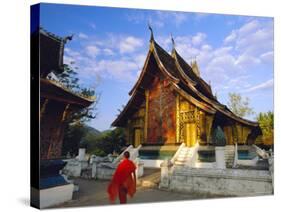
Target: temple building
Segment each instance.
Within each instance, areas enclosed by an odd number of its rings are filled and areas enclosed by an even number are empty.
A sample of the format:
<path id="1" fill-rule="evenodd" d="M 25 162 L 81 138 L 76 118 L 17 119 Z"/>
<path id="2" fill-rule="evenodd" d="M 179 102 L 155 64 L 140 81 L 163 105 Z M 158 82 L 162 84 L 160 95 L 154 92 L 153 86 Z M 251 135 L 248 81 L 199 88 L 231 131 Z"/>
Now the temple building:
<path id="1" fill-rule="evenodd" d="M 198 143 L 200 146 L 215 145 L 212 136 L 214 129 L 220 126 L 224 133 L 226 140 L 226 145 L 241 144 L 253 144 L 257 138 L 261 133 L 258 123 L 239 117 L 229 110 L 227 106 L 220 103 L 212 92 L 212 87 L 201 78 L 199 68 L 195 60 L 190 65 L 182 58 L 175 48 L 174 42 L 171 54 L 167 53 L 154 39 L 152 29 L 151 34 L 149 49 L 143 68 L 139 77 L 129 94 L 131 96 L 128 102 L 122 111 L 111 125 L 113 126 L 125 128 L 128 144 L 147 146 L 177 145 L 184 143 L 187 147 L 191 147 Z"/>
<path id="2" fill-rule="evenodd" d="M 64 38 L 57 36 L 41 28 L 39 31 L 40 55 L 40 159 L 51 159 L 60 158 L 65 127 L 68 123 L 68 118 L 73 113 L 91 105 L 94 100 L 76 93 L 66 87 L 61 83 L 55 80 L 48 79 L 47 76 L 52 72 L 56 74 L 64 72 L 63 56 L 65 43 L 69 40 L 71 40 L 71 35 Z"/>

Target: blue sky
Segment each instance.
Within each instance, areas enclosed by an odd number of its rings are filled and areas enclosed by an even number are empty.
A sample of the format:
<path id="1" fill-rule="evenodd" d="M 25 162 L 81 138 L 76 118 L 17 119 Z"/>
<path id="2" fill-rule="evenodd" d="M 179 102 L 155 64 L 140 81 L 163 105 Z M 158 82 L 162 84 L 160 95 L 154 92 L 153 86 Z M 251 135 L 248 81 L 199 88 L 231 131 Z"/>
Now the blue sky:
<path id="1" fill-rule="evenodd" d="M 211 83 L 213 93 L 216 93 L 220 102 L 227 105 L 229 92 L 237 92 L 250 99 L 250 105 L 256 113 L 273 110 L 273 18 L 195 13 L 114 8 L 50 4 L 41 4 L 40 15 L 41 25 L 47 30 L 61 36 L 74 34 L 74 39 L 66 44 L 65 50 L 64 63 L 74 61 L 78 71 L 81 84 L 86 87 L 94 87 L 101 96 L 98 105 L 98 117 L 88 124 L 99 130 L 107 130 L 116 117 L 120 108 L 127 103 L 129 97 L 128 93 L 137 79 L 143 66 L 149 45 L 150 32 L 147 26 L 149 21 L 154 31 L 155 40 L 169 53 L 172 47 L 170 38 L 172 32 L 176 45 L 176 49 L 188 63 L 195 57 L 200 68 L 202 78 L 207 82 Z M 255 115 L 247 118 L 253 119 Z"/>

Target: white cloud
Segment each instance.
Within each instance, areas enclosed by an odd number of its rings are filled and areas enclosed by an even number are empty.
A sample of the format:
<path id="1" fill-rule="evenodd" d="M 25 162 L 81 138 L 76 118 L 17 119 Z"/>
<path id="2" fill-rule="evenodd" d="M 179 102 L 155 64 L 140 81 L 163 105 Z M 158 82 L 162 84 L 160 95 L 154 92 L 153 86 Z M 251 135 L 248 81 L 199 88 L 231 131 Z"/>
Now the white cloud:
<path id="1" fill-rule="evenodd" d="M 192 37 L 192 44 L 196 46 L 201 45 L 204 41 L 206 39 L 207 35 L 203 33 L 197 33 L 196 35 Z"/>
<path id="2" fill-rule="evenodd" d="M 121 54 L 126 53 L 130 53 L 136 51 L 139 46 L 140 48 L 143 44 L 143 41 L 140 39 L 132 36 L 128 36 L 130 37 L 126 37 L 123 41 L 122 39 L 119 45 L 119 50 Z"/>
<path id="3" fill-rule="evenodd" d="M 260 59 L 247 54 L 241 54 L 243 55 L 239 55 L 239 56 L 235 62 L 235 64 L 241 67 L 241 68 L 245 68 L 249 67 L 253 65 L 256 65 L 260 63 Z"/>
<path id="4" fill-rule="evenodd" d="M 107 55 L 111 56 L 115 54 L 114 53 L 113 50 L 109 49 L 110 48 L 105 48 L 104 50 L 103 48 L 103 52 L 106 56 Z"/>
<path id="5" fill-rule="evenodd" d="M 224 40 L 224 44 L 228 44 L 230 43 L 234 46 L 236 51 L 239 53 L 246 53 L 249 55 L 254 56 L 256 57 L 265 52 L 273 50 L 273 27 L 272 23 L 268 22 L 263 22 L 255 19 L 246 23 L 242 26 L 239 28 L 232 31 Z"/>
<path id="6" fill-rule="evenodd" d="M 260 55 L 260 59 L 265 62 L 268 63 L 273 63 L 274 55 L 273 56 L 273 51 L 269 51 L 269 52 L 264 53 Z"/>
<path id="7" fill-rule="evenodd" d="M 140 55 L 133 56 L 134 60 L 137 65 L 139 70 L 141 70 L 143 68 L 145 60 L 147 55 L 145 54 L 138 54 Z"/>
<path id="8" fill-rule="evenodd" d="M 183 26 L 181 25 L 187 21 L 190 14 L 182 12 L 161 11 L 160 11 L 156 11 L 151 13 L 150 14 L 138 12 L 139 13 L 134 13 L 127 15 L 128 20 L 136 24 L 147 22 L 151 24 L 152 28 L 160 28 L 164 27 L 167 23 L 175 25 L 176 27 Z"/>
<path id="9" fill-rule="evenodd" d="M 246 23 L 239 28 L 231 31 L 231 33 L 226 36 L 222 43 L 222 45 L 215 48 L 207 42 L 207 35 L 199 32 L 192 36 L 181 36 L 175 37 L 176 48 L 186 61 L 189 62 L 191 58 L 196 57 L 200 69 L 201 75 L 207 82 L 210 80 L 214 89 L 220 90 L 220 89 L 224 90 L 228 88 L 232 90 L 240 91 L 244 89 L 244 90 L 250 87 L 249 80 L 244 76 L 253 77 L 254 72 L 251 70 L 256 70 L 255 67 L 266 62 L 270 62 L 273 57 L 273 46 L 272 48 L 273 36 L 272 25 L 267 23 L 251 19 L 251 20 Z M 163 47 L 167 48 L 171 45 L 170 38 L 163 38 L 162 36 L 160 44 L 163 44 Z"/>
<path id="10" fill-rule="evenodd" d="M 64 55 L 63 59 L 63 63 L 66 64 L 70 65 L 72 63 L 76 60 L 75 59 L 71 57 Z"/>
<path id="11" fill-rule="evenodd" d="M 231 42 L 235 40 L 237 36 L 236 32 L 234 31 L 232 31 L 230 35 L 229 35 L 224 39 L 224 43 L 226 44 Z"/>
<path id="12" fill-rule="evenodd" d="M 88 35 L 85 34 L 80 32 L 78 35 L 79 38 L 84 39 L 88 39 L 89 38 Z"/>
<path id="13" fill-rule="evenodd" d="M 136 73 L 138 68 L 137 64 L 129 60 L 123 59 L 119 59 L 121 60 L 104 60 L 98 61 L 95 68 L 94 68 L 96 73 L 97 72 L 101 73 L 103 77 L 108 77 L 116 79 L 120 81 L 132 81 L 136 80 Z"/>
<path id="14" fill-rule="evenodd" d="M 65 54 L 72 57 L 77 57 L 81 55 L 80 52 L 76 51 L 73 50 L 69 48 L 65 48 L 64 51 Z"/>
<path id="15" fill-rule="evenodd" d="M 91 46 L 87 46 L 86 49 L 88 55 L 92 57 L 96 57 L 100 52 L 100 49 L 97 47 L 93 45 L 89 45 Z"/>
<path id="16" fill-rule="evenodd" d="M 259 27 L 259 23 L 258 21 L 254 19 L 255 20 L 251 20 L 253 21 L 248 22 L 241 27 L 238 31 L 239 31 L 240 36 L 248 35 L 248 34 L 253 32 L 254 31 Z"/>
<path id="17" fill-rule="evenodd" d="M 267 81 L 252 87 L 246 90 L 245 92 L 251 92 L 261 90 L 266 90 L 272 88 L 274 84 L 274 80 L 272 79 L 268 80 Z"/>
<path id="18" fill-rule="evenodd" d="M 65 62 L 71 63 L 69 62 L 75 61 L 75 64 L 78 68 L 77 72 L 78 72 L 80 79 L 86 83 L 93 81 L 97 78 L 108 79 L 113 79 L 117 81 L 128 82 L 132 82 L 136 80 L 137 74 L 142 67 L 143 66 L 146 54 L 144 54 L 142 46 L 143 46 L 143 41 L 137 37 L 131 36 L 127 36 L 115 34 L 109 34 L 105 37 L 101 38 L 95 37 L 95 39 L 89 39 L 81 44 L 81 48 L 80 52 L 75 51 L 69 48 L 65 48 Z"/>
<path id="19" fill-rule="evenodd" d="M 201 47 L 202 52 L 203 51 L 211 51 L 212 50 L 212 46 L 211 46 L 207 44 L 203 45 Z"/>

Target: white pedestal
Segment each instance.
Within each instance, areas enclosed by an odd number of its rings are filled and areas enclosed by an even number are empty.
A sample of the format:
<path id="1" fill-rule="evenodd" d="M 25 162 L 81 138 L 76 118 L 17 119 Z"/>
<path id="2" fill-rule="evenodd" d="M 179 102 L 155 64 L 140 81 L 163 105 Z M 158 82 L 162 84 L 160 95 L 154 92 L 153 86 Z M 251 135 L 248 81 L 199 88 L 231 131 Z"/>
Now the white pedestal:
<path id="1" fill-rule="evenodd" d="M 173 165 L 170 160 L 164 160 L 164 161 L 161 165 L 161 177 L 160 181 L 159 188 L 169 188 L 170 180 L 170 170 Z"/>
<path id="2" fill-rule="evenodd" d="M 85 148 L 79 148 L 78 159 L 80 161 L 81 161 L 85 160 L 85 156 L 86 150 Z"/>
<path id="3" fill-rule="evenodd" d="M 49 207 L 57 205 L 63 203 L 72 199 L 73 189 L 74 191 L 74 185 L 72 184 L 68 184 L 66 185 L 58 186 L 40 190 L 40 209 Z"/>
<path id="4" fill-rule="evenodd" d="M 225 159 L 225 148 L 226 147 L 222 146 L 217 147 L 219 146 L 215 147 L 216 163 L 216 168 L 220 169 L 224 169 L 226 168 Z"/>

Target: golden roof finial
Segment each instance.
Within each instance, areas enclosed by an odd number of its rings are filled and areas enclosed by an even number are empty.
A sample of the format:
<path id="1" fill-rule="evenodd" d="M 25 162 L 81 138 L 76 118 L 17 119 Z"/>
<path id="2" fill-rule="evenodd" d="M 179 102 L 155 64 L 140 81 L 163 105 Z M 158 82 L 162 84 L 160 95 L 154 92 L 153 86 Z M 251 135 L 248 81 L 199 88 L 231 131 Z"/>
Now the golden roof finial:
<path id="1" fill-rule="evenodd" d="M 154 40 L 153 30 L 149 22 L 148 23 L 148 27 L 151 32 L 151 34 L 150 41 Z"/>
<path id="2" fill-rule="evenodd" d="M 175 43 L 172 33 L 171 34 L 171 38 L 173 49 L 175 49 Z"/>

